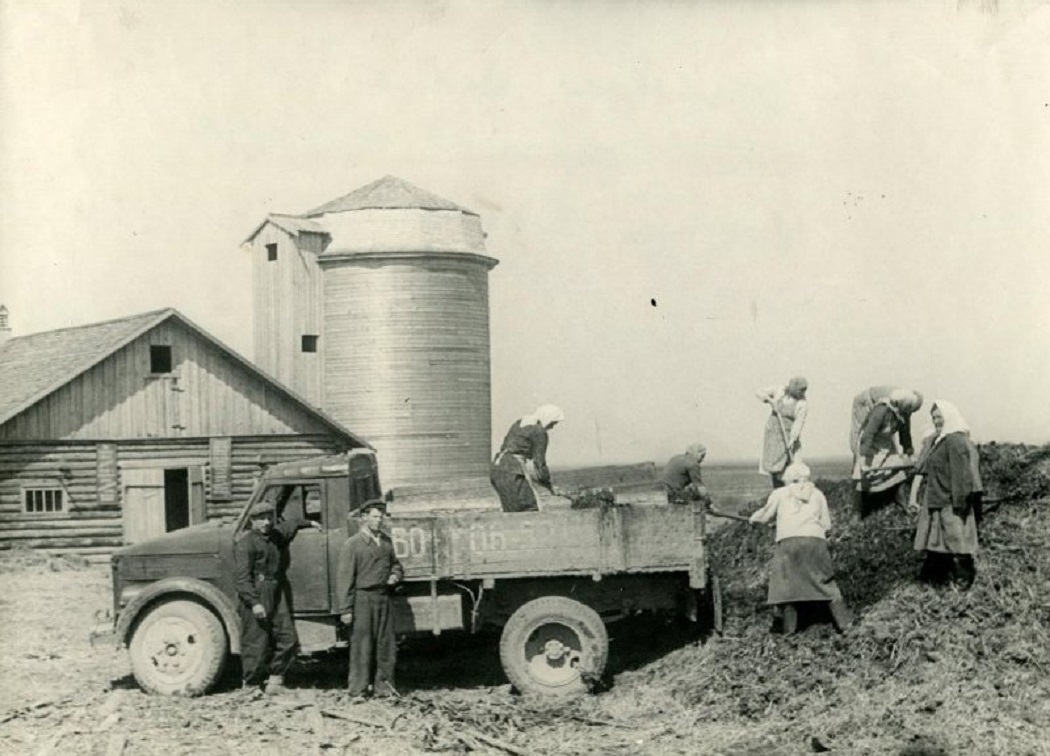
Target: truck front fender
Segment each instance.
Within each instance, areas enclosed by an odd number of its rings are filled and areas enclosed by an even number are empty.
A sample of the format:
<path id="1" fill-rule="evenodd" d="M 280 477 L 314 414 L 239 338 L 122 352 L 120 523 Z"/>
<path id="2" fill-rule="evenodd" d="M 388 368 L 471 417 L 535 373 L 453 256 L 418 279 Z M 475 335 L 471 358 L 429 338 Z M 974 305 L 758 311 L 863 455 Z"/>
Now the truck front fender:
<path id="1" fill-rule="evenodd" d="M 144 610 L 162 599 L 179 596 L 190 596 L 195 597 L 215 612 L 223 622 L 230 644 L 230 651 L 235 654 L 240 653 L 240 625 L 235 606 L 229 597 L 214 585 L 199 579 L 186 577 L 176 577 L 163 579 L 151 584 L 135 596 L 121 612 L 115 628 L 115 637 L 119 646 L 126 646 L 130 640 L 130 636 L 135 623 Z"/>

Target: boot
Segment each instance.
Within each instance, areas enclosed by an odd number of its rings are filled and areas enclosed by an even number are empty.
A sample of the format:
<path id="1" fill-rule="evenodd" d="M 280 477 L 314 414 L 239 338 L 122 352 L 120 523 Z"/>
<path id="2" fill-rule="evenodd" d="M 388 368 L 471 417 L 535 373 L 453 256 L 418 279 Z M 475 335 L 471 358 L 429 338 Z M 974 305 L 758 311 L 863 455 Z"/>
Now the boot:
<path id="1" fill-rule="evenodd" d="M 976 576 L 976 571 L 973 557 L 968 555 L 962 555 L 954 558 L 951 571 L 951 580 L 953 584 L 962 590 L 968 590 L 972 585 Z"/>
<path id="2" fill-rule="evenodd" d="M 933 586 L 942 586 L 947 583 L 949 576 L 950 564 L 948 563 L 951 559 L 950 555 L 946 555 L 938 552 L 926 551 L 922 567 L 919 576 L 920 581 Z"/>
<path id="3" fill-rule="evenodd" d="M 795 604 L 785 604 L 783 611 L 783 633 L 786 635 L 794 634 L 798 628 L 798 612 Z"/>
<path id="4" fill-rule="evenodd" d="M 830 602 L 829 608 L 834 626 L 838 632 L 842 633 L 853 624 L 853 615 L 842 599 Z"/>
<path id="5" fill-rule="evenodd" d="M 284 680 L 282 675 L 270 675 L 265 685 L 264 691 L 266 695 L 277 695 L 286 693 L 288 689 L 284 685 Z"/>

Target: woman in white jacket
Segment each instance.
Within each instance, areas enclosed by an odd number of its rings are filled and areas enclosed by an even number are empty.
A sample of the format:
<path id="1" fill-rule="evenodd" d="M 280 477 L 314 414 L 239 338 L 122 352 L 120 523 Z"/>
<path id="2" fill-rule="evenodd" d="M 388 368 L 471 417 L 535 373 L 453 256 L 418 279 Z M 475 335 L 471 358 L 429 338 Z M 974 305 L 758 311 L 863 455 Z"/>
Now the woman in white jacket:
<path id="1" fill-rule="evenodd" d="M 793 462 L 784 471 L 785 486 L 774 490 L 763 507 L 750 516 L 751 523 L 766 523 L 776 519 L 776 546 L 769 568 L 768 603 L 783 615 L 783 631 L 787 634 L 796 632 L 798 624 L 797 604 L 807 602 L 828 602 L 835 627 L 841 632 L 853 621 L 834 578 L 834 570 L 826 538 L 831 521 L 826 498 L 809 480 L 810 470 L 803 462 Z"/>

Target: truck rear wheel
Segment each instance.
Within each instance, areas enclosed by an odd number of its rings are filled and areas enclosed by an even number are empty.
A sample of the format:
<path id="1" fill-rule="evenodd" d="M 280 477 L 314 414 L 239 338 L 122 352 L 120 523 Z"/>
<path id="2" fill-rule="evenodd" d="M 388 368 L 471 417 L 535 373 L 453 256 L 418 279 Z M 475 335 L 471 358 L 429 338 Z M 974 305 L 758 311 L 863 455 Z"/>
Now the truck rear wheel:
<path id="1" fill-rule="evenodd" d="M 508 678 L 521 692 L 545 695 L 569 695 L 583 692 L 603 674 L 608 656 L 609 643 L 606 628 L 596 611 L 577 601 L 557 595 L 532 600 L 520 607 L 504 626 L 500 642 L 501 663 Z"/>
<path id="2" fill-rule="evenodd" d="M 134 677 L 142 688 L 151 692 L 169 695 L 197 696 L 203 694 L 214 685 L 220 676 L 227 657 L 227 643 L 224 628 L 218 617 L 206 607 L 194 601 L 177 599 L 164 601 L 154 606 L 139 620 L 133 632 L 129 649 Z"/>

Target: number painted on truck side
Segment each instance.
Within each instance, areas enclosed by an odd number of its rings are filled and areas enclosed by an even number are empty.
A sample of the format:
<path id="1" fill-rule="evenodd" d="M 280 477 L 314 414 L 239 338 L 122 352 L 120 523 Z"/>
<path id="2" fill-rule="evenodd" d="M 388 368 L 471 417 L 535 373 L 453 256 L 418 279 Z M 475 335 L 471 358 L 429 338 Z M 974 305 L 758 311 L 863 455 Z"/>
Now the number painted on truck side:
<path id="1" fill-rule="evenodd" d="M 469 529 L 469 547 L 472 552 L 501 551 L 507 548 L 506 536 L 504 532 L 490 525 L 473 524 Z"/>
<path id="2" fill-rule="evenodd" d="M 395 527 L 391 528 L 391 538 L 396 556 L 400 559 L 416 558 L 425 557 L 427 553 L 428 533 L 422 527 L 414 526 L 409 528 Z"/>

